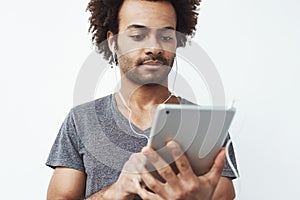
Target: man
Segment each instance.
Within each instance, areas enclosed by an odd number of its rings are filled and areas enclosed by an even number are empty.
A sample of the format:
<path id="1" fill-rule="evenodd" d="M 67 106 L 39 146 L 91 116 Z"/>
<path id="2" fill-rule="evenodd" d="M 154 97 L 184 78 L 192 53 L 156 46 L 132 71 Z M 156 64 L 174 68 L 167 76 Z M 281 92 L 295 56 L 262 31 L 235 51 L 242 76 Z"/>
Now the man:
<path id="1" fill-rule="evenodd" d="M 168 91 L 167 78 L 174 61 L 176 48 L 185 45 L 187 35 L 192 35 L 197 21 L 197 15 L 195 11 L 200 2 L 196 0 L 192 1 L 183 0 L 171 1 L 129 0 L 120 1 L 98 0 L 93 0 L 89 3 L 88 10 L 92 13 L 90 31 L 94 33 L 94 38 L 100 52 L 111 62 L 118 63 L 121 73 L 121 88 L 119 92 L 73 108 L 62 126 L 48 158 L 47 165 L 55 168 L 48 190 L 47 199 L 122 199 L 180 199 L 233 199 L 235 195 L 232 182 L 233 174 L 226 164 L 224 168 L 225 151 L 221 150 L 209 172 L 199 177 L 194 174 L 188 161 L 177 143 L 169 141 L 166 146 L 175 159 L 179 173 L 175 174 L 170 166 L 164 167 L 165 161 L 158 156 L 154 150 L 146 146 L 151 122 L 150 111 L 161 103 L 189 103 L 185 100 L 174 96 Z M 153 177 L 144 166 L 144 156 L 151 162 L 165 182 L 161 182 Z M 234 158 L 232 147 L 228 153 Z M 184 37 L 177 35 L 176 31 L 183 33 Z M 129 152 L 127 155 L 118 152 Z M 106 38 L 107 42 L 102 43 Z"/>

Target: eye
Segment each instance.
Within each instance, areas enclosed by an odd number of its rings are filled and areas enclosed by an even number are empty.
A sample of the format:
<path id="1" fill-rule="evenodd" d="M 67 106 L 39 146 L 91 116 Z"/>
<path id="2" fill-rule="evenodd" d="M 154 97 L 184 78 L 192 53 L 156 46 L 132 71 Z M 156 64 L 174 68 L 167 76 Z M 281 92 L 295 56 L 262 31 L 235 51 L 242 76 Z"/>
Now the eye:
<path id="1" fill-rule="evenodd" d="M 173 37 L 169 36 L 161 36 L 161 40 L 165 42 L 169 42 L 173 40 Z"/>
<path id="2" fill-rule="evenodd" d="M 129 36 L 134 40 L 136 41 L 140 41 L 144 39 L 145 37 L 146 36 L 141 34 L 138 34 L 134 35 Z"/>

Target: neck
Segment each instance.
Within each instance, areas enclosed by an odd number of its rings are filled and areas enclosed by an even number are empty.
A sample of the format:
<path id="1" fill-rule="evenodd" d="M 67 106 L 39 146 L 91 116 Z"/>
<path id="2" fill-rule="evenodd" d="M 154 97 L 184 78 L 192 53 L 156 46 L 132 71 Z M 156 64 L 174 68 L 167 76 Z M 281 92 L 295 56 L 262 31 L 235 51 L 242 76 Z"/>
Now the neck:
<path id="1" fill-rule="evenodd" d="M 143 109 L 147 109 L 155 105 L 163 103 L 166 103 L 167 99 L 168 101 L 171 94 L 170 92 L 169 92 L 167 84 L 161 84 L 163 85 L 156 84 L 152 84 L 140 86 L 135 86 L 135 87 L 132 85 L 130 86 L 122 84 L 121 88 L 119 92 L 122 97 L 123 97 L 125 102 L 128 107 L 133 107 Z"/>
<path id="2" fill-rule="evenodd" d="M 158 104 L 169 103 L 178 104 L 179 100 L 174 96 L 172 96 L 168 89 L 167 81 L 160 85 L 159 84 L 145 85 L 142 86 L 133 84 L 132 82 L 122 80 L 122 84 L 120 90 L 115 97 L 118 107 L 121 113 L 128 118 L 130 123 L 134 123 L 138 127 L 143 130 L 150 127 L 151 125 L 155 110 Z"/>

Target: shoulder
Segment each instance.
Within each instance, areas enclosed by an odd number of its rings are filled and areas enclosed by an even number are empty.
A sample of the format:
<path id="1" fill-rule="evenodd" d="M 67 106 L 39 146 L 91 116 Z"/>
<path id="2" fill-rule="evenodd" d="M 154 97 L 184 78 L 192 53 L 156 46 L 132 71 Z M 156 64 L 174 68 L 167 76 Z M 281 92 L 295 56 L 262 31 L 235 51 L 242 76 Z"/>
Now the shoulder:
<path id="1" fill-rule="evenodd" d="M 70 114 L 71 118 L 74 120 L 75 124 L 83 124 L 96 122 L 99 117 L 106 117 L 102 115 L 107 115 L 110 111 L 113 96 L 112 94 L 107 96 L 91 101 L 76 106 L 71 109 Z"/>
<path id="2" fill-rule="evenodd" d="M 105 109 L 109 106 L 107 105 L 111 105 L 113 96 L 111 93 L 110 95 L 103 97 L 99 98 L 95 100 L 78 105 L 72 108 L 71 111 L 74 114 L 85 114 L 93 112 L 100 109 L 101 110 Z"/>

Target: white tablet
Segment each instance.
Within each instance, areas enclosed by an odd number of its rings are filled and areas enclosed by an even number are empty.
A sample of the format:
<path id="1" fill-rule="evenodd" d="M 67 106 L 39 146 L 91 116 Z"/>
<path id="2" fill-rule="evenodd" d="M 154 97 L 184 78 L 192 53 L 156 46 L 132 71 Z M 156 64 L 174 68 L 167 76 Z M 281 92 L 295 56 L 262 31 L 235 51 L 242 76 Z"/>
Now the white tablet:
<path id="1" fill-rule="evenodd" d="M 193 170 L 197 175 L 201 175 L 209 171 L 217 154 L 222 146 L 228 134 L 228 130 L 235 113 L 235 108 L 213 107 L 207 107 L 194 105 L 172 104 L 160 104 L 157 108 L 150 133 L 150 138 L 148 144 L 157 151 L 166 162 L 171 165 L 176 173 L 178 172 L 173 158 L 165 145 L 166 141 L 173 138 L 182 148 L 189 160 Z M 148 161 L 146 165 L 149 170 L 155 170 Z"/>

